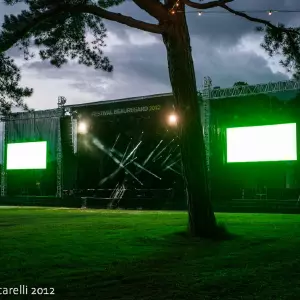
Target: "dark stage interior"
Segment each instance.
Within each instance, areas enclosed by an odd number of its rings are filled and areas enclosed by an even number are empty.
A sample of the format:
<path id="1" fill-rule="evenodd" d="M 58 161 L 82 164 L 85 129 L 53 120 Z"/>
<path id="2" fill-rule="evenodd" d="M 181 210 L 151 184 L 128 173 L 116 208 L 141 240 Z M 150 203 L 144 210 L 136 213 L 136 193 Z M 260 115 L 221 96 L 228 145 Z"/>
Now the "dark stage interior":
<path id="1" fill-rule="evenodd" d="M 176 126 L 168 124 L 168 116 L 174 112 L 172 106 L 157 100 L 151 104 L 147 103 L 147 109 L 140 104 L 139 113 L 123 113 L 101 116 L 97 108 L 86 111 L 78 110 L 79 117 L 78 122 L 85 122 L 88 127 L 87 134 L 78 134 L 78 151 L 76 156 L 77 164 L 77 179 L 76 186 L 82 195 L 86 192 L 88 196 L 113 199 L 122 197 L 122 201 L 117 201 L 119 206 L 122 206 L 122 202 L 135 201 L 135 206 L 144 206 L 145 201 L 154 207 L 154 203 L 172 202 L 176 206 L 184 207 L 182 190 L 181 161 Z M 115 108 L 105 108 L 101 105 L 101 111 L 113 111 Z M 130 111 L 132 105 L 136 107 L 136 103 L 126 104 Z"/>

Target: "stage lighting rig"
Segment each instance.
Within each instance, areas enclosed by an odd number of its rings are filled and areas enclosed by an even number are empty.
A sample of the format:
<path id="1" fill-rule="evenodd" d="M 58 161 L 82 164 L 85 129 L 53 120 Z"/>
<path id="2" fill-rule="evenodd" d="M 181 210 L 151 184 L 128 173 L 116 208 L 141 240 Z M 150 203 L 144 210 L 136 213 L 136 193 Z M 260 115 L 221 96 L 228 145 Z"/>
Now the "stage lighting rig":
<path id="1" fill-rule="evenodd" d="M 64 96 L 60 96 L 59 95 L 58 100 L 57 105 L 59 110 L 60 108 L 62 116 L 66 115 L 65 114 L 65 105 L 67 101 L 67 100 Z"/>
<path id="2" fill-rule="evenodd" d="M 71 109 L 70 108 L 66 108 L 65 111 L 65 116 L 71 116 Z"/>
<path id="3" fill-rule="evenodd" d="M 58 108 L 64 108 L 65 105 L 67 101 L 66 97 L 62 96 L 59 96 L 58 99 L 58 104 L 57 102 Z"/>

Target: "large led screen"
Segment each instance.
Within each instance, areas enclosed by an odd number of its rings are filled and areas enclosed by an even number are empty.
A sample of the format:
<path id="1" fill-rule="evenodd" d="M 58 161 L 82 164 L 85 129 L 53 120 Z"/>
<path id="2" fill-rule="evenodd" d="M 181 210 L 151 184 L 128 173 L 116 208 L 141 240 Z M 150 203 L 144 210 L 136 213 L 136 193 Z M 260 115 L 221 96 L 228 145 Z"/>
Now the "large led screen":
<path id="1" fill-rule="evenodd" d="M 297 160 L 297 148 L 296 123 L 290 124 L 283 124 L 247 127 L 227 128 L 226 132 L 227 136 L 227 163 L 248 162 L 279 161 L 293 161 Z"/>
<path id="2" fill-rule="evenodd" d="M 6 166 L 7 170 L 17 170 L 40 169 L 46 169 L 47 161 L 47 141 L 42 141 L 40 142 L 13 143 L 7 144 L 7 164 Z"/>

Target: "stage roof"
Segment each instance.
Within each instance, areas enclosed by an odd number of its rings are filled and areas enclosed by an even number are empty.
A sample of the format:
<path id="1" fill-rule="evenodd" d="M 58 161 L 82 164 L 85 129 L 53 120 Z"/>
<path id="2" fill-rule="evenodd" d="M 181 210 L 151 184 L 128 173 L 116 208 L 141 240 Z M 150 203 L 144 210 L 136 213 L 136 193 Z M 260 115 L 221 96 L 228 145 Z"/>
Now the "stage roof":
<path id="1" fill-rule="evenodd" d="M 65 105 L 66 108 L 75 108 L 80 107 L 97 105 L 104 104 L 109 104 L 123 102 L 139 101 L 149 99 L 164 97 L 169 97 L 173 95 L 172 93 L 165 93 L 161 94 L 147 95 L 138 97 L 126 98 L 111 100 L 104 100 L 95 102 L 91 102 L 83 103 L 79 104 Z"/>

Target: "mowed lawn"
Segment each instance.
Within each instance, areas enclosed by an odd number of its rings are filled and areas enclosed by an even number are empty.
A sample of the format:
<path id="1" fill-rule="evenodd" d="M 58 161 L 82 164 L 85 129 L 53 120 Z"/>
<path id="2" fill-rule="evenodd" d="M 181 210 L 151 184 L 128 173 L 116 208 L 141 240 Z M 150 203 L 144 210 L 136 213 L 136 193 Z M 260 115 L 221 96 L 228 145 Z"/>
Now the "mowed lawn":
<path id="1" fill-rule="evenodd" d="M 0 287 L 13 287 L 23 284 L 29 287 L 54 287 L 56 296 L 37 297 L 41 299 L 126 299 L 130 300 L 157 299 L 172 300 L 193 299 L 300 299 L 300 215 L 255 214 L 216 214 L 219 222 L 225 223 L 230 232 L 236 235 L 235 239 L 224 241 L 206 241 L 195 239 L 187 239 L 182 233 L 187 227 L 187 214 L 183 212 L 158 212 L 25 208 L 0 208 Z M 24 299 L 17 296 L 5 297 L 0 299 Z"/>

